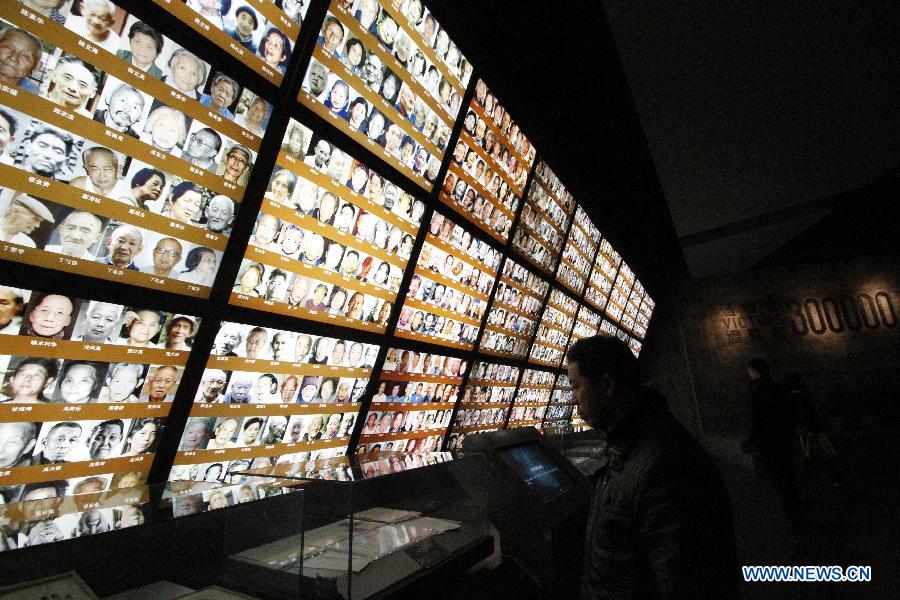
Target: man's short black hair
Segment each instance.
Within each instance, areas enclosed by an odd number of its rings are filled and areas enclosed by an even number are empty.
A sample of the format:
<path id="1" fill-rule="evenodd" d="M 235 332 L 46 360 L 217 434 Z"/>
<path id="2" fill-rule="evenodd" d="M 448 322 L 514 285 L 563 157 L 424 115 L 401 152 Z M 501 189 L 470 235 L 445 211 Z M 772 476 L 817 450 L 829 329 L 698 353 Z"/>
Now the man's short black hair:
<path id="1" fill-rule="evenodd" d="M 628 348 L 626 344 L 617 338 L 604 336 L 594 336 L 578 340 L 572 345 L 567 354 L 569 363 L 577 363 L 582 376 L 592 381 L 599 381 L 603 375 L 608 374 L 619 384 L 636 384 L 638 379 L 637 360 Z"/>
<path id="2" fill-rule="evenodd" d="M 770 368 L 766 360 L 760 357 L 756 357 L 751 359 L 747 363 L 747 367 L 759 373 L 764 376 L 770 376 Z"/>

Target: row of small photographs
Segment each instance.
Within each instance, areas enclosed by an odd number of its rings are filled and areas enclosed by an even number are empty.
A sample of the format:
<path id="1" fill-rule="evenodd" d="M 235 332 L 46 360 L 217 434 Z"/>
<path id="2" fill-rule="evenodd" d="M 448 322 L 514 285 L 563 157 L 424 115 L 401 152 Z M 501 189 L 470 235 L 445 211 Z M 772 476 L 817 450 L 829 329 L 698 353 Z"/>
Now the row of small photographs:
<path id="1" fill-rule="evenodd" d="M 381 452 L 400 452 L 417 454 L 438 452 L 442 450 L 444 431 L 437 435 L 432 435 L 424 437 L 416 437 L 380 442 L 360 443 L 357 448 L 357 454 Z"/>
<path id="2" fill-rule="evenodd" d="M 556 348 L 541 345 L 540 343 L 536 342 L 532 346 L 529 354 L 530 358 L 544 363 L 548 363 L 554 365 L 559 365 L 564 357 L 564 352 Z"/>
<path id="3" fill-rule="evenodd" d="M 501 404 L 509 402 L 512 399 L 514 387 L 500 387 L 495 385 L 489 386 L 470 386 L 467 387 L 462 400 L 462 404 L 477 403 L 482 403 Z"/>
<path id="4" fill-rule="evenodd" d="M 0 284 L 0 334 L 29 336 L 57 340 L 71 340 L 94 344 L 110 344 L 144 348 L 157 348 L 169 350 L 189 351 L 199 327 L 200 319 L 188 315 L 168 313 L 145 307 L 129 307 L 113 303 L 83 299 L 61 294 L 35 291 Z"/>
<path id="5" fill-rule="evenodd" d="M 514 231 L 513 244 L 517 251 L 528 258 L 539 267 L 550 272 L 555 262 L 557 253 L 547 247 L 537 238 L 531 235 L 527 228 L 523 227 L 519 227 Z"/>
<path id="6" fill-rule="evenodd" d="M 527 168 L 531 167 L 536 155 L 536 151 L 517 124 L 499 102 L 492 92 L 488 89 L 485 82 L 479 79 L 475 88 L 475 93 L 472 99 L 472 104 L 480 107 L 485 115 L 492 120 L 493 124 L 510 142 L 512 146 L 527 162 Z M 473 129 L 477 129 L 477 125 L 473 124 Z"/>
<path id="7" fill-rule="evenodd" d="M 467 427 L 491 425 L 502 425 L 505 421 L 509 407 L 502 408 L 481 409 L 471 408 L 460 409 L 454 423 L 454 427 Z"/>
<path id="8" fill-rule="evenodd" d="M 487 320 L 487 324 L 496 326 L 518 334 L 524 336 L 529 337 L 534 330 L 535 323 L 533 319 L 529 319 L 515 312 L 507 310 L 501 307 L 492 308 Z"/>
<path id="9" fill-rule="evenodd" d="M 250 502 L 261 499 L 285 494 L 286 488 L 275 485 L 240 484 L 238 485 L 218 487 L 198 493 L 180 495 L 171 499 L 173 517 L 179 518 Z"/>
<path id="10" fill-rule="evenodd" d="M 442 125 L 434 118 L 424 120 L 418 130 L 415 124 L 408 125 L 429 147 L 424 146 L 401 126 L 373 104 L 359 91 L 313 58 L 301 89 L 340 119 L 352 130 L 364 135 L 398 162 L 430 182 L 434 181 L 440 167 L 441 157 L 431 153 L 435 150 L 443 153 L 446 149 L 451 133 L 449 126 Z M 398 120 L 404 117 L 396 112 L 393 116 Z M 332 109 L 337 103 L 338 109 Z"/>
<path id="11" fill-rule="evenodd" d="M 467 88 L 472 72 L 472 66 L 449 36 L 448 32 L 437 21 L 421 0 L 402 0 L 402 2 L 392 1 L 391 6 L 395 11 L 399 5 L 400 15 L 425 45 L 433 51 L 435 55 L 461 84 L 462 89 Z M 352 14 L 362 28 L 375 35 L 380 43 L 387 48 L 396 51 L 397 45 L 401 47 L 401 55 L 406 52 L 402 38 L 410 37 L 399 19 L 392 16 L 383 4 L 379 9 L 378 0 L 356 0 L 348 2 L 343 0 L 336 2 L 337 6 Z M 425 55 L 421 48 L 416 47 L 410 58 L 409 67 L 414 76 L 420 76 L 421 68 L 419 54 Z M 414 45 L 418 45 L 415 40 L 410 40 Z"/>
<path id="12" fill-rule="evenodd" d="M 380 476 L 407 471 L 452 461 L 454 457 L 448 452 L 408 453 L 390 455 L 371 460 L 360 459 L 359 467 L 365 479 L 370 479 Z"/>
<path id="13" fill-rule="evenodd" d="M 437 410 L 413 410 L 383 411 L 370 411 L 367 416 L 362 431 L 362 436 L 418 432 L 448 427 L 454 409 L 439 409 Z"/>
<path id="14" fill-rule="evenodd" d="M 190 452 L 198 450 L 218 450 L 236 448 L 247 448 L 261 445 L 286 444 L 344 439 L 351 435 L 355 422 L 356 412 L 319 414 L 231 417 L 189 417 L 179 450 Z"/>
<path id="15" fill-rule="evenodd" d="M 245 50 L 249 52 L 270 69 L 284 75 L 293 51 L 292 41 L 296 41 L 296 34 L 293 39 L 245 2 L 228 0 L 184 0 L 187 7 L 194 11 L 212 25 L 224 32 Z M 309 3 L 302 0 L 283 0 L 282 7 L 285 16 L 298 25 L 302 25 Z"/>
<path id="16" fill-rule="evenodd" d="M 451 127 L 459 111 L 463 90 L 456 90 L 450 80 L 446 79 L 404 31 L 398 31 L 395 21 L 385 12 L 373 32 L 363 31 L 361 35 L 353 31 L 354 27 L 341 22 L 341 12 L 326 14 L 320 34 L 319 41 L 325 55 L 341 62 L 350 73 L 361 78 L 369 88 L 378 93 L 404 117 L 420 129 L 426 118 L 434 119 L 440 126 L 447 126 L 448 119 Z M 379 47 L 399 63 L 401 70 L 391 69 L 394 60 L 384 61 L 375 49 Z M 337 112 L 345 109 L 330 98 L 331 108 Z M 436 113 L 428 104 L 440 105 L 441 111 Z M 420 94 L 420 89 L 425 91 L 425 97 Z"/>
<path id="17" fill-rule="evenodd" d="M 4 225 L 0 230 L 0 241 L 27 248 L 39 249 L 73 265 L 79 260 L 98 263 L 123 272 L 135 272 L 161 281 L 165 278 L 171 278 L 189 284 L 211 287 L 224 254 L 219 250 L 83 210 L 66 206 L 35 196 L 0 187 L 0 220 Z M 206 213 L 217 211 L 214 197 L 207 204 Z M 188 191 L 182 197 L 201 196 L 196 191 Z M 224 222 L 230 223 L 231 210 L 226 208 L 221 214 L 229 214 Z M 225 200 L 223 207 L 230 206 L 230 200 L 222 196 Z M 25 250 L 17 250 L 16 254 L 22 254 Z"/>
<path id="18" fill-rule="evenodd" d="M 371 369 L 374 365 L 378 350 L 378 346 L 353 341 L 296 332 L 230 322 L 223 322 L 214 341 L 212 354 L 227 357 L 237 357 L 256 360 L 270 360 L 361 369 Z"/>
<path id="19" fill-rule="evenodd" d="M 272 109 L 269 103 L 225 73 L 213 70 L 211 65 L 144 22 L 116 7 L 113 12 L 100 13 L 111 6 L 102 0 L 88 0 L 89 20 L 75 14 L 61 19 L 68 30 L 108 51 L 130 68 L 141 75 L 138 79 L 150 78 L 162 81 L 178 94 L 235 123 L 259 137 L 263 137 Z M 54 82 L 55 93 L 49 97 L 68 110 L 85 114 L 91 106 L 104 112 L 94 112 L 94 118 L 114 130 L 127 135 L 133 135 L 148 103 L 146 94 L 131 86 L 115 95 L 116 87 L 109 87 L 101 93 L 101 82 L 87 76 L 77 80 L 83 84 L 75 92 L 62 93 L 64 80 L 79 73 L 72 64 L 66 67 L 69 71 L 60 73 L 49 67 L 53 45 L 19 29 L 0 35 L 2 42 L 23 50 L 23 60 L 15 66 L 16 71 L 5 77 L 22 89 L 37 94 L 46 85 L 45 76 Z M 28 9 L 43 14 L 50 3 L 32 0 L 20 0 Z M 74 0 L 70 8 L 76 8 L 80 1 Z"/>
<path id="20" fill-rule="evenodd" d="M 195 396 L 194 402 L 205 404 L 219 404 L 217 403 L 262 405 L 269 404 L 299 404 L 348 403 L 358 402 L 369 380 L 364 378 L 316 376 L 311 375 L 299 376 L 288 373 L 229 371 L 208 367 L 203 374 Z"/>
<path id="21" fill-rule="evenodd" d="M 108 403 L 112 404 L 133 403 L 154 404 L 172 402 L 177 391 L 183 369 L 180 365 L 160 365 L 124 362 L 105 362 L 96 360 L 0 355 L 0 404 L 50 404 L 67 405 L 93 403 Z"/>
<path id="22" fill-rule="evenodd" d="M 477 362 L 472 370 L 471 377 L 472 382 L 479 382 L 488 381 L 514 384 L 517 380 L 519 375 L 519 367 L 495 363 L 483 362 Z"/>
<path id="23" fill-rule="evenodd" d="M 285 134 L 281 149 L 284 154 L 326 175 L 337 184 L 365 197 L 386 210 L 417 226 L 421 223 L 421 218 L 424 212 L 424 203 L 403 190 L 398 186 L 299 122 L 291 119 Z M 268 197 L 301 213 L 313 217 L 326 224 L 338 227 L 337 220 L 340 216 L 337 206 L 330 216 L 327 210 L 322 214 L 324 188 L 317 188 L 299 168 L 289 170 L 282 168 L 273 171 L 267 193 Z M 361 207 L 353 195 L 349 198 L 342 195 L 342 199 Z"/>
<path id="24" fill-rule="evenodd" d="M 138 504 L 126 505 L 116 508 L 92 508 L 79 513 L 71 513 L 50 518 L 35 511 L 43 510 L 44 502 L 29 502 L 36 505 L 32 519 L 0 525 L 0 551 L 10 550 L 38 546 L 43 544 L 88 536 L 113 531 L 144 524 L 146 520 L 146 506 Z M 40 490 L 50 490 L 48 485 Z M 36 490 L 30 493 L 40 493 Z"/>
<path id="25" fill-rule="evenodd" d="M 520 190 L 524 187 L 529 171 L 529 164 L 526 157 L 526 162 L 520 161 L 516 152 L 510 152 L 506 144 L 495 134 L 493 129 L 488 128 L 484 120 L 477 116 L 470 108 L 464 120 L 464 128 L 471 138 L 490 158 L 495 166 L 499 167 L 512 181 L 516 189 Z M 530 152 L 533 160 L 534 149 L 526 142 L 529 148 L 526 152 Z M 500 113 L 504 110 L 498 103 L 496 106 Z"/>
<path id="26" fill-rule="evenodd" d="M 146 453 L 154 453 L 165 428 L 165 419 L 154 417 L 143 417 L 134 419 L 120 419 L 35 422 L 25 421 L 0 423 L 4 452 L 3 461 L 9 469 L 37 465 L 52 465 L 112 459 L 122 456 L 135 456 Z"/>
<path id="27" fill-rule="evenodd" d="M 555 203 L 547 201 L 548 195 L 539 185 L 532 185 L 529 192 L 529 200 L 523 208 L 521 221 L 540 237 L 555 253 L 559 253 L 562 249 L 563 236 L 567 222 L 567 217 Z M 531 207 L 533 202 L 542 208 L 545 212 L 549 212 L 550 216 L 545 216 Z"/>
<path id="28" fill-rule="evenodd" d="M 235 186 L 245 186 L 249 178 L 256 153 L 243 142 L 232 139 L 200 119 L 196 119 L 169 105 L 170 99 L 164 101 L 106 74 L 93 65 L 61 50 L 56 50 L 47 61 L 45 78 L 37 92 L 51 102 L 65 110 L 102 124 L 118 135 L 124 145 L 128 139 L 146 144 L 152 152 L 163 152 L 180 158 L 193 167 L 198 167 L 217 175 Z M 241 89 L 237 82 L 226 74 L 218 73 L 209 81 L 211 97 L 236 106 L 242 102 L 250 104 L 245 110 L 250 119 L 264 120 L 271 107 L 251 94 L 248 101 L 238 95 Z M 75 161 L 57 160 L 52 170 L 47 166 L 37 173 L 60 180 L 65 180 Z M 97 192 L 102 193 L 113 188 L 107 175 Z M 188 53 L 176 56 L 176 62 L 199 60 Z M 234 116 L 226 106 L 215 112 L 227 111 Z M 83 127 L 73 133 L 82 134 Z"/>
<path id="29" fill-rule="evenodd" d="M 321 449 L 223 461 L 203 462 L 173 465 L 168 480 L 174 491 L 180 494 L 188 492 L 197 486 L 206 490 L 223 485 L 243 485 L 247 484 L 258 485 L 270 482 L 272 478 L 255 473 L 266 473 L 279 472 L 285 475 L 305 471 L 306 467 L 320 464 L 336 457 L 343 457 L 347 451 L 345 446 Z M 257 489 L 257 497 L 264 497 L 263 489 Z"/>
<path id="30" fill-rule="evenodd" d="M 544 187 L 548 189 L 556 197 L 552 199 L 547 198 L 547 202 L 557 204 L 558 207 L 562 209 L 565 215 L 571 215 L 575 205 L 575 200 L 571 193 L 565 188 L 560 180 L 546 162 L 542 160 L 538 164 L 535 170 L 537 177 Z"/>
<path id="31" fill-rule="evenodd" d="M 382 371 L 389 372 L 455 377 L 462 378 L 467 370 L 468 362 L 462 359 L 434 354 L 426 352 L 420 352 L 395 348 L 390 348 L 382 366 Z"/>
<path id="32" fill-rule="evenodd" d="M 546 409 L 545 406 L 536 407 L 532 406 L 514 406 L 510 414 L 508 422 L 510 424 L 525 421 L 542 420 Z"/>
<path id="33" fill-rule="evenodd" d="M 464 163 L 459 163 L 464 169 L 472 162 L 472 176 L 485 181 L 486 190 L 499 200 L 502 205 L 506 207 L 511 214 L 504 212 L 482 194 L 480 189 L 470 184 L 451 170 L 448 170 L 442 189 L 441 197 L 446 201 L 448 199 L 455 203 L 458 211 L 468 218 L 480 221 L 503 239 L 508 239 L 512 226 L 512 217 L 520 202 L 513 189 L 498 175 L 484 169 L 484 161 L 478 157 L 476 152 L 469 150 Z M 467 147 L 464 141 L 460 140 L 454 153 L 454 161 L 458 162 L 456 156 L 466 152 Z"/>
<path id="34" fill-rule="evenodd" d="M 529 344 L 528 340 L 514 335 L 496 331 L 486 330 L 481 342 L 481 350 L 492 351 L 519 356 L 523 356 L 528 352 Z"/>
<path id="35" fill-rule="evenodd" d="M 451 383 L 438 383 L 423 381 L 380 381 L 376 393 L 372 398 L 372 402 L 413 403 L 450 402 L 459 395 L 459 386 Z"/>

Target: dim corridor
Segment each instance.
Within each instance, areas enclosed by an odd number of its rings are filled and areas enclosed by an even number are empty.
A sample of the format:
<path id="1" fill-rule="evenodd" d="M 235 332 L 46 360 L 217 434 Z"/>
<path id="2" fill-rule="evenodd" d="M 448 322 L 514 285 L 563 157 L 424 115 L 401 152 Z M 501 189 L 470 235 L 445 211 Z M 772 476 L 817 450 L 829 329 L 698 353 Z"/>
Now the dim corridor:
<path id="1" fill-rule="evenodd" d="M 900 537 L 900 521 L 897 510 L 900 493 L 897 474 L 900 470 L 900 452 L 896 434 L 873 432 L 834 436 L 834 442 L 839 452 L 838 467 L 846 481 L 842 487 L 834 487 L 828 477 L 818 471 L 811 481 L 808 494 L 815 500 L 805 506 L 809 525 L 793 532 L 782 515 L 778 501 L 769 485 L 759 485 L 750 470 L 719 462 L 719 467 L 731 495 L 739 555 L 742 565 L 872 565 L 872 581 L 868 583 L 743 583 L 740 596 L 745 600 L 850 599 L 857 600 L 895 598 L 900 587 L 900 565 L 897 560 L 897 541 Z"/>

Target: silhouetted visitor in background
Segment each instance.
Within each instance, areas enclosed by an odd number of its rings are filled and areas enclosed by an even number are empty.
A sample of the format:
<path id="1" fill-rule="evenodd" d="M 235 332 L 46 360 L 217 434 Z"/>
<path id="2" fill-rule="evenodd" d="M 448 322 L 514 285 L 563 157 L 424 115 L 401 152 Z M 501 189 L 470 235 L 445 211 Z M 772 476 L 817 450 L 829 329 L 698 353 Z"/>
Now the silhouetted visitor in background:
<path id="1" fill-rule="evenodd" d="M 796 410 L 783 387 L 772 380 L 768 363 L 763 358 L 753 358 L 747 364 L 750 379 L 748 411 L 748 425 L 749 435 L 744 444 L 744 450 L 753 454 L 757 474 L 761 470 L 769 477 L 781 502 L 784 513 L 791 525 L 796 526 L 802 524 L 802 514 L 799 501 L 794 456 L 795 429 L 797 424 Z"/>
<path id="2" fill-rule="evenodd" d="M 835 464 L 836 452 L 828 436 L 824 433 L 820 417 L 806 389 L 806 385 L 802 375 L 796 372 L 785 373 L 785 386 L 797 415 L 797 425 L 796 432 L 799 440 L 802 460 L 799 471 L 798 492 L 803 503 L 811 502 L 809 486 L 813 476 L 818 471 L 824 471 L 829 477 L 832 486 L 839 487 L 843 485 L 843 480 Z"/>
<path id="3" fill-rule="evenodd" d="M 626 345 L 617 339 L 597 336 L 579 340 L 568 350 L 568 373 L 579 414 L 606 439 L 605 464 L 598 471 L 587 526 L 581 593 L 583 599 L 618 598 L 631 600 L 658 599 L 737 599 L 738 566 L 730 499 L 718 471 L 697 440 L 669 413 L 664 396 L 638 383 L 637 361 Z"/>

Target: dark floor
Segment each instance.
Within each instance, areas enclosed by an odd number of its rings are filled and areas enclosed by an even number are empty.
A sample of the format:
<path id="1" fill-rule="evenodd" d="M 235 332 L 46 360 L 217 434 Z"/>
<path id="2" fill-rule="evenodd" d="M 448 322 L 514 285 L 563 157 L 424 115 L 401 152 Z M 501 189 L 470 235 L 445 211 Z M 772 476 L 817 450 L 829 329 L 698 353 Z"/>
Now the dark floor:
<path id="1" fill-rule="evenodd" d="M 842 487 L 834 487 L 827 473 L 820 469 L 813 478 L 807 490 L 814 501 L 806 509 L 809 525 L 798 532 L 792 531 L 782 516 L 778 502 L 770 486 L 756 478 L 751 470 L 724 464 L 720 467 L 732 497 L 739 554 L 743 565 L 871 565 L 872 581 L 868 583 L 783 583 L 775 584 L 745 583 L 741 591 L 744 599 L 875 599 L 900 598 L 900 487 L 897 482 L 900 471 L 900 445 L 896 436 L 873 433 L 834 437 L 838 452 L 837 469 L 846 481 Z"/>

